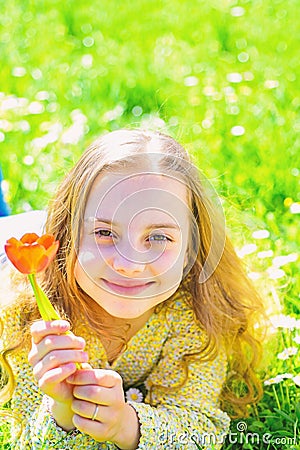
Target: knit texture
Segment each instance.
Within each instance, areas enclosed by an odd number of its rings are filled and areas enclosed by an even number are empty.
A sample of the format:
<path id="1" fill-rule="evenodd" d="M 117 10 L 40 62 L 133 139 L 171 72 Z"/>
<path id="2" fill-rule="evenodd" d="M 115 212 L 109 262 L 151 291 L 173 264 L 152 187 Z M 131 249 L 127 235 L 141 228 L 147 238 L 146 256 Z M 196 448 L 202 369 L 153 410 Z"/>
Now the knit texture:
<path id="1" fill-rule="evenodd" d="M 90 358 L 89 363 L 95 368 L 108 368 L 116 371 L 122 376 L 125 394 L 130 388 L 139 388 L 144 394 L 143 402 L 127 401 L 136 410 L 140 423 L 141 436 L 138 449 L 142 450 L 157 449 L 197 449 L 196 442 L 205 450 L 221 448 L 229 427 L 229 416 L 220 410 L 219 397 L 226 375 L 227 364 L 225 350 L 219 348 L 219 355 L 212 361 L 201 361 L 201 355 L 188 356 L 183 363 L 184 356 L 199 352 L 206 339 L 206 335 L 194 318 L 194 313 L 179 294 L 172 302 L 166 302 L 152 315 L 144 326 L 131 339 L 123 353 L 109 366 L 106 354 L 99 338 L 88 327 L 81 324 L 74 327 L 74 332 L 86 339 L 86 349 Z M 118 449 L 113 444 L 104 442 L 100 443 L 77 430 L 67 433 L 57 425 L 48 408 L 48 399 L 39 389 L 28 361 L 28 348 L 23 346 L 9 358 L 15 374 L 17 383 L 11 406 L 14 413 L 23 424 L 22 434 L 14 445 L 19 449 L 83 449 L 87 450 L 102 449 Z M 1 314 L 5 327 L 2 339 L 2 347 L 13 344 L 22 337 L 21 314 L 17 310 L 5 309 Z"/>

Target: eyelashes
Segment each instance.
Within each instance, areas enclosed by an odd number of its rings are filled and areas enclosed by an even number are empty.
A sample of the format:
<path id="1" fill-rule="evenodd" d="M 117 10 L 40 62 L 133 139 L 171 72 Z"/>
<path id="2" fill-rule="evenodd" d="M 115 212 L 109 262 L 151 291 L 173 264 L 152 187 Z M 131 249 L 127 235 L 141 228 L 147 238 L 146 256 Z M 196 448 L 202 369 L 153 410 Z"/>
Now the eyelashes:
<path id="1" fill-rule="evenodd" d="M 94 234 L 96 237 L 113 238 L 113 234 L 112 231 L 105 229 L 101 229 L 94 231 Z"/>
<path id="2" fill-rule="evenodd" d="M 163 234 L 154 234 L 149 236 L 148 241 L 152 243 L 158 243 L 162 244 L 170 242 L 173 242 L 173 240 L 167 236 Z"/>
<path id="3" fill-rule="evenodd" d="M 148 242 L 152 244 L 165 244 L 174 242 L 174 240 L 170 237 L 165 234 L 161 233 L 153 233 L 146 238 L 146 242 Z M 99 229 L 94 231 L 94 234 L 96 238 L 97 239 L 105 242 L 117 240 L 117 237 L 111 230 L 107 229 Z"/>

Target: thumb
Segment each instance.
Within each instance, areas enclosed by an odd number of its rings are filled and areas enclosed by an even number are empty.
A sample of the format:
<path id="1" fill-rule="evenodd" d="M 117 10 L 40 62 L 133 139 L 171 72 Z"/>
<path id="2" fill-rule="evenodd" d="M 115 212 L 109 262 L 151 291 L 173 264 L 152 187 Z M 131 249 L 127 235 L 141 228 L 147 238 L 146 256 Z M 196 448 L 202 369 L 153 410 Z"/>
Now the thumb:
<path id="1" fill-rule="evenodd" d="M 87 370 L 91 370 L 93 369 L 91 365 L 88 363 L 80 363 L 81 369 Z"/>
<path id="2" fill-rule="evenodd" d="M 115 371 L 107 369 L 103 370 L 104 369 L 97 369 L 99 370 L 95 370 L 95 376 L 97 380 L 97 384 L 104 387 L 111 388 L 119 384 L 122 384 L 122 379 L 120 375 Z"/>

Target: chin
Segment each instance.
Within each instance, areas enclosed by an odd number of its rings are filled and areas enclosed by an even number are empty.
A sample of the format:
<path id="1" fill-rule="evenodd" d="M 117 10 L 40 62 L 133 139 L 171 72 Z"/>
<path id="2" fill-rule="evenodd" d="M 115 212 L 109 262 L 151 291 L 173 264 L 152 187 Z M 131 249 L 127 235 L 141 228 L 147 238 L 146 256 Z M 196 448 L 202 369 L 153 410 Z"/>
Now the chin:
<path id="1" fill-rule="evenodd" d="M 128 319 L 128 320 L 132 319 L 136 319 L 143 315 L 146 311 L 138 312 L 123 311 L 123 312 L 118 311 L 118 312 L 110 310 L 106 310 L 110 316 L 120 319 Z"/>

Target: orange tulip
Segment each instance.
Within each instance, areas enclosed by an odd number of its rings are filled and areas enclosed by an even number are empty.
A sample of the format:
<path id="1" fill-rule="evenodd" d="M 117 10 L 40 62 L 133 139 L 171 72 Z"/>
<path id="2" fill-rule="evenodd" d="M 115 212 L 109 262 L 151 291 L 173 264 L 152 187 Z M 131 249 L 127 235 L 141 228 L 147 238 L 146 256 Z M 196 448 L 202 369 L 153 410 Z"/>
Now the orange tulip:
<path id="1" fill-rule="evenodd" d="M 49 234 L 42 235 L 41 237 L 34 233 L 27 233 L 19 240 L 13 237 L 8 240 L 5 245 L 5 249 L 7 256 L 12 263 L 21 273 L 26 274 L 38 273 L 46 269 L 55 256 L 59 246 L 59 241 L 55 241 L 54 236 Z"/>
<path id="2" fill-rule="evenodd" d="M 5 250 L 8 258 L 17 269 L 23 274 L 27 274 L 36 298 L 38 308 L 43 320 L 47 321 L 56 320 L 60 320 L 60 317 L 56 311 L 45 293 L 38 284 L 36 280 L 35 274 L 46 269 L 54 258 L 59 248 L 59 241 L 56 241 L 53 235 L 49 234 L 42 235 L 41 237 L 34 233 L 27 233 L 19 240 L 13 237 L 7 240 L 5 246 Z M 80 363 L 76 363 L 78 370 L 82 367 Z M 73 333 L 69 331 L 65 333 L 69 335 Z"/>
<path id="3" fill-rule="evenodd" d="M 8 240 L 5 245 L 5 250 L 8 258 L 17 269 L 22 273 L 28 275 L 31 284 L 36 298 L 38 307 L 43 320 L 47 321 L 60 319 L 60 318 L 46 295 L 36 281 L 35 274 L 42 271 L 47 268 L 56 255 L 59 245 L 59 241 L 55 241 L 54 236 L 49 234 L 42 235 L 41 237 L 34 233 L 27 233 L 19 240 L 13 237 Z"/>

